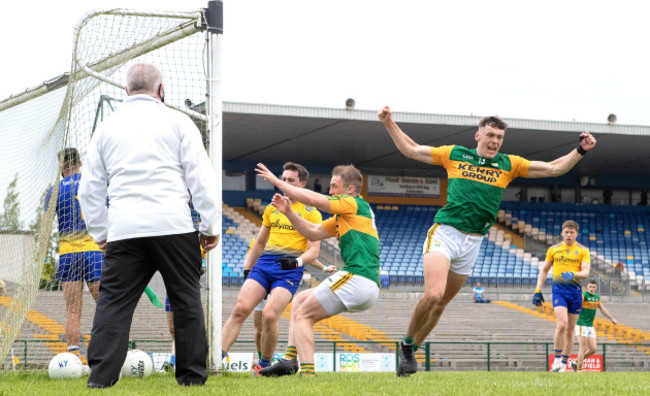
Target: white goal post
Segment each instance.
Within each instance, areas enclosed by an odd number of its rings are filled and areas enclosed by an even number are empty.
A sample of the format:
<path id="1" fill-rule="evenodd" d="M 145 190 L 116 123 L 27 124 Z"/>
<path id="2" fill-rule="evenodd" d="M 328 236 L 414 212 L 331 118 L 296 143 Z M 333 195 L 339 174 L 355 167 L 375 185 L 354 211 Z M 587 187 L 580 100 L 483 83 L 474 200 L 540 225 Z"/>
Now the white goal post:
<path id="1" fill-rule="evenodd" d="M 0 295 L 0 369 L 17 368 L 44 368 L 52 356 L 66 349 L 66 310 L 56 273 L 59 241 L 55 211 L 61 178 L 60 154 L 64 148 L 75 147 L 83 161 L 87 146 L 96 127 L 118 107 L 126 95 L 124 89 L 126 72 L 133 63 L 145 62 L 157 65 L 162 71 L 166 89 L 165 105 L 191 117 L 200 130 L 218 178 L 222 176 L 221 49 L 223 26 L 222 1 L 208 1 L 207 8 L 191 12 L 148 12 L 120 9 L 93 12 L 83 17 L 74 29 L 74 45 L 70 72 L 0 102 L 0 129 L 4 147 L 0 148 L 0 198 L 5 204 L 0 220 L 0 277 L 5 283 L 4 295 Z M 221 249 L 220 245 L 207 255 L 206 287 L 202 294 L 207 318 L 210 372 L 221 370 L 221 314 L 222 310 Z M 169 352 L 171 340 L 164 311 L 153 306 L 144 295 L 136 309 L 130 339 L 140 348 L 163 357 Z M 84 292 L 78 308 L 82 310 L 81 329 L 81 344 L 87 344 L 94 314 L 94 302 L 89 293 Z M 149 285 L 162 302 L 165 297 L 164 286 L 158 274 Z"/>

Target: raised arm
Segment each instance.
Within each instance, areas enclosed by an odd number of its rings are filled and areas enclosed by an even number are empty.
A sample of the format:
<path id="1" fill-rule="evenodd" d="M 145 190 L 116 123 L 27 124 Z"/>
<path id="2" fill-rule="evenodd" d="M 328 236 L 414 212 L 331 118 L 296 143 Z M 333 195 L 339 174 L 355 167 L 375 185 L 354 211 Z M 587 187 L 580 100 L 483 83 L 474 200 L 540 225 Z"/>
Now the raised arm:
<path id="1" fill-rule="evenodd" d="M 395 145 L 403 155 L 409 158 L 430 164 L 432 163 L 431 150 L 430 146 L 418 144 L 402 131 L 392 118 L 392 112 L 389 106 L 386 106 L 378 112 L 378 117 L 390 135 Z"/>
<path id="2" fill-rule="evenodd" d="M 533 178 L 556 177 L 564 174 L 571 170 L 584 155 L 595 147 L 596 143 L 596 139 L 588 132 L 583 132 L 580 136 L 582 138 L 578 147 L 567 154 L 550 162 L 536 161 L 531 162 L 527 178 Z"/>
<path id="3" fill-rule="evenodd" d="M 310 190 L 293 186 L 281 180 L 276 176 L 262 163 L 258 163 L 255 170 L 258 175 L 282 191 L 286 195 L 294 200 L 316 208 L 321 211 L 325 211 L 330 213 L 330 206 L 329 201 L 326 195 L 320 194 Z M 308 237 L 308 239 L 313 240 L 313 239 Z"/>
<path id="4" fill-rule="evenodd" d="M 311 241 L 319 241 L 328 238 L 332 236 L 325 230 L 321 224 L 314 224 L 298 216 L 292 209 L 289 199 L 279 194 L 275 194 L 272 200 L 271 204 L 282 213 L 286 216 L 299 233 L 301 234 Z"/>

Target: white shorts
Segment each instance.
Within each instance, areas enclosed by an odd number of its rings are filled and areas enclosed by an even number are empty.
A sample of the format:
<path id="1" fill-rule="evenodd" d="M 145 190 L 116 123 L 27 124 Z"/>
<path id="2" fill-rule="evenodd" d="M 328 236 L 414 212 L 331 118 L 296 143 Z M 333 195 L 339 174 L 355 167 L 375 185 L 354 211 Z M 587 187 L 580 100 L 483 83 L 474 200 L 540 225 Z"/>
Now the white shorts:
<path id="1" fill-rule="evenodd" d="M 254 311 L 263 311 L 267 301 L 267 298 L 266 298 L 260 302 L 254 309 Z"/>
<path id="2" fill-rule="evenodd" d="M 423 246 L 423 255 L 430 252 L 440 253 L 446 257 L 450 262 L 450 270 L 460 275 L 470 275 L 477 259 L 484 236 L 472 235 L 465 234 L 450 226 L 436 223 L 429 230 Z"/>
<path id="3" fill-rule="evenodd" d="M 578 336 L 594 338 L 598 337 L 597 336 L 594 327 L 592 327 L 576 325 L 575 328 L 575 335 Z"/>
<path id="4" fill-rule="evenodd" d="M 313 293 L 330 316 L 346 311 L 351 312 L 358 312 L 367 310 L 375 304 L 379 294 L 379 287 L 375 282 L 362 276 L 352 274 L 345 271 L 338 271 L 326 279 L 314 289 Z"/>

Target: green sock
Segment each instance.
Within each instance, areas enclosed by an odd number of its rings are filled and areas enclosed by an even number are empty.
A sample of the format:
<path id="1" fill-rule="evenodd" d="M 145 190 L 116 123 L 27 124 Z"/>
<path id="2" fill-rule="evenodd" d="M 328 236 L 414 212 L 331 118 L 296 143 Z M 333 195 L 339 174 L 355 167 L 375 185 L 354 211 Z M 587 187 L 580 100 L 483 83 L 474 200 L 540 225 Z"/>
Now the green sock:
<path id="1" fill-rule="evenodd" d="M 413 345 L 413 351 L 415 352 L 419 349 L 420 345 L 414 344 Z"/>
<path id="2" fill-rule="evenodd" d="M 300 363 L 300 371 L 302 376 L 307 377 L 312 377 L 316 374 L 315 373 L 314 363 Z"/>
<path id="3" fill-rule="evenodd" d="M 257 351 L 258 359 L 258 360 L 261 359 L 261 351 Z"/>
<path id="4" fill-rule="evenodd" d="M 408 335 L 405 335 L 402 341 L 405 345 L 413 345 L 414 343 L 414 338 L 409 337 Z"/>
<path id="5" fill-rule="evenodd" d="M 290 346 L 287 347 L 287 349 L 282 357 L 283 360 L 293 360 L 297 359 L 297 350 L 295 346 L 290 345 Z"/>

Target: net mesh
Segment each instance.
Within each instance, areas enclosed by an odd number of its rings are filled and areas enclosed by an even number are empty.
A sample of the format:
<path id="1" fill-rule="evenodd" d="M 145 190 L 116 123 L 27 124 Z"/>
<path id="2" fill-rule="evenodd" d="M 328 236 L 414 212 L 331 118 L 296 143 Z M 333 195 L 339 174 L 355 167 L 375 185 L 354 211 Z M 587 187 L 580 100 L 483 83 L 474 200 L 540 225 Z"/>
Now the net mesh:
<path id="1" fill-rule="evenodd" d="M 82 163 L 93 132 L 100 123 L 119 107 L 126 94 L 123 88 L 127 71 L 133 63 L 145 62 L 157 65 L 164 75 L 166 104 L 191 115 L 202 132 L 206 130 L 202 107 L 205 100 L 204 46 L 205 38 L 195 26 L 199 13 L 139 13 L 123 9 L 89 14 L 75 28 L 76 43 L 70 72 L 27 92 L 0 102 L 0 122 L 4 145 L 0 145 L 0 200 L 4 201 L 0 221 L 0 277 L 4 284 L 0 304 L 0 360 L 3 368 L 43 368 L 55 354 L 65 351 L 68 345 L 80 345 L 83 358 L 91 329 L 95 306 L 92 292 L 103 257 L 86 231 L 76 197 L 79 175 L 73 175 L 77 170 L 65 161 L 65 149 L 76 148 Z M 155 307 L 144 294 L 135 313 L 131 334 L 133 346 L 155 353 L 154 362 L 160 366 L 170 350 L 171 339 L 164 310 Z M 149 285 L 164 304 L 165 294 L 163 281 L 158 274 Z M 80 312 L 80 324 L 75 322 Z M 61 276 L 70 281 L 61 282 Z"/>

